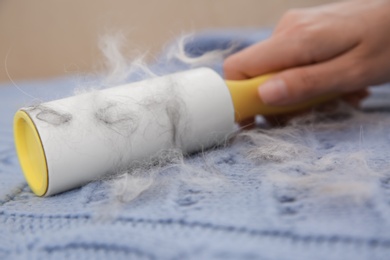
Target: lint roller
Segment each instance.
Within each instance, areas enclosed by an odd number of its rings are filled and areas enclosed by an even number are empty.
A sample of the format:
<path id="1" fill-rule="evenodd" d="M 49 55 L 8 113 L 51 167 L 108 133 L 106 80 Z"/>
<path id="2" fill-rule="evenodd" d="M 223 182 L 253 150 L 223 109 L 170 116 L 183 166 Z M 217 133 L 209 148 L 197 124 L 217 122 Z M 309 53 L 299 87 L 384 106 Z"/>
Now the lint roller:
<path id="1" fill-rule="evenodd" d="M 225 81 L 213 70 L 206 67 L 187 71 L 133 83 L 99 91 L 95 91 L 45 103 L 38 106 L 21 108 L 16 114 L 14 120 L 14 132 L 17 154 L 25 177 L 32 191 L 39 196 L 48 196 L 75 188 L 111 173 L 126 169 L 131 165 L 147 160 L 165 150 L 175 148 L 181 149 L 185 154 L 206 149 L 224 141 L 234 130 L 235 121 L 239 122 L 258 114 L 267 115 L 290 112 L 314 105 L 330 98 L 324 97 L 294 106 L 274 107 L 264 105 L 258 96 L 257 87 L 269 77 L 267 76 L 241 81 Z"/>

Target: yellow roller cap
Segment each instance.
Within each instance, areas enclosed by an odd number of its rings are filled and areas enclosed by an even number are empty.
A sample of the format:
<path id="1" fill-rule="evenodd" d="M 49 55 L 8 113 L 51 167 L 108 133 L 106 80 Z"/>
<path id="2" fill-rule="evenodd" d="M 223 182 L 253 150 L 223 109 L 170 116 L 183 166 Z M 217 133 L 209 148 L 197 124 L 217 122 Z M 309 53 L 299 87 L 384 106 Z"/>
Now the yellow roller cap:
<path id="1" fill-rule="evenodd" d="M 48 187 L 48 172 L 45 154 L 39 134 L 33 122 L 27 113 L 23 111 L 18 111 L 15 116 L 14 121 L 14 135 L 17 154 L 25 177 L 31 189 L 36 195 L 41 196 L 45 195 Z"/>

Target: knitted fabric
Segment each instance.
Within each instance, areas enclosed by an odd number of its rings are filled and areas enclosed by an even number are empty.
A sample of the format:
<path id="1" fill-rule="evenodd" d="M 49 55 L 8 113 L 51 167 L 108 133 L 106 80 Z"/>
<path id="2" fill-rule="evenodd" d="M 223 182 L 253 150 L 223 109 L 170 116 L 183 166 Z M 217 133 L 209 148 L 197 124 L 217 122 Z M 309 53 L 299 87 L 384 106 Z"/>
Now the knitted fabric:
<path id="1" fill-rule="evenodd" d="M 148 170 L 157 172 L 153 184 L 131 200 L 119 199 L 109 181 L 96 181 L 77 189 L 47 198 L 36 197 L 30 190 L 25 181 L 15 154 L 12 132 L 12 116 L 18 108 L 37 101 L 22 93 L 20 89 L 44 101 L 69 95 L 79 83 L 71 77 L 52 80 L 20 82 L 18 88 L 11 84 L 0 85 L 0 259 L 390 259 L 390 85 L 373 89 L 373 95 L 364 103 L 363 111 L 357 112 L 344 108 L 336 113 L 315 115 L 298 118 L 289 126 L 270 129 L 262 124 L 253 130 L 238 135 L 224 146 L 185 157 L 184 162 L 198 178 L 190 181 L 183 176 L 182 169 L 175 164 Z M 267 37 L 269 32 L 219 31 L 200 34 L 186 47 L 194 56 L 217 48 L 224 48 L 233 40 L 240 42 L 240 48 Z M 180 62 L 169 63 L 162 57 L 152 66 L 153 70 L 166 73 L 188 68 Z M 221 71 L 221 63 L 214 69 Z M 129 81 L 136 80 L 134 75 Z"/>

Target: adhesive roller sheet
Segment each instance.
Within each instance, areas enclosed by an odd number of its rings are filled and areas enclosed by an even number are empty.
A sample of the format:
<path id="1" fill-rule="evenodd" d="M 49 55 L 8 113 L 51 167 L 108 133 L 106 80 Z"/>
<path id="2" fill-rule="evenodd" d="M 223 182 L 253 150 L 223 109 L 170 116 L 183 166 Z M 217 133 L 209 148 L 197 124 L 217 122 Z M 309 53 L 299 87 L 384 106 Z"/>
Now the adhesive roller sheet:
<path id="1" fill-rule="evenodd" d="M 36 106 L 23 108 L 16 112 L 14 123 L 15 142 L 19 160 L 26 179 L 33 192 L 39 196 L 48 196 L 72 189 L 101 178 L 108 174 L 127 169 L 134 164 L 149 160 L 163 151 L 170 149 L 180 149 L 186 154 L 206 149 L 225 141 L 234 131 L 235 121 L 241 121 L 259 114 L 263 115 L 284 113 L 308 107 L 335 97 L 324 97 L 291 107 L 270 107 L 263 104 L 257 93 L 257 87 L 269 77 L 265 76 L 245 81 L 225 81 L 213 70 L 206 68 L 200 68 L 98 91 L 94 91 L 46 103 Z"/>

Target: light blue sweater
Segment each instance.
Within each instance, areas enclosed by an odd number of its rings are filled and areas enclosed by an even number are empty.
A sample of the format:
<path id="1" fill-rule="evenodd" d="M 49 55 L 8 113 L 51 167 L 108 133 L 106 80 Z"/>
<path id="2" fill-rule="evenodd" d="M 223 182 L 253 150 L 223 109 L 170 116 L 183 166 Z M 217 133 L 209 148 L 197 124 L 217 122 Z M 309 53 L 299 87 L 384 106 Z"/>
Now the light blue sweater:
<path id="1" fill-rule="evenodd" d="M 155 168 L 153 183 L 135 199 L 128 201 L 113 194 L 112 185 L 122 181 L 95 181 L 81 188 L 47 198 L 38 198 L 32 194 L 23 177 L 15 154 L 12 133 L 12 116 L 18 108 L 37 101 L 21 92 L 18 88 L 41 100 L 49 100 L 70 94 L 79 83 L 72 77 L 38 82 L 19 82 L 17 88 L 11 84 L 0 85 L 0 259 L 374 259 L 390 259 L 390 86 L 375 89 L 373 96 L 364 103 L 364 112 L 340 111 L 330 115 L 299 119 L 292 125 L 284 128 L 268 129 L 261 123 L 253 132 L 241 134 L 225 146 L 184 158 L 187 171 L 176 164 L 162 168 Z M 252 31 L 219 31 L 198 34 L 186 49 L 194 55 L 217 48 L 225 47 L 234 39 L 243 47 L 268 36 L 269 32 L 256 33 Z M 188 68 L 180 62 L 167 63 L 163 57 L 153 66 L 153 70 L 166 73 Z M 188 179 L 193 172 L 194 180 Z M 220 64 L 215 68 L 220 71 Z"/>

